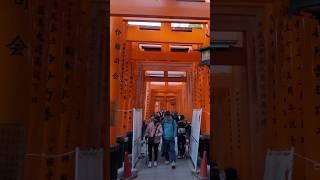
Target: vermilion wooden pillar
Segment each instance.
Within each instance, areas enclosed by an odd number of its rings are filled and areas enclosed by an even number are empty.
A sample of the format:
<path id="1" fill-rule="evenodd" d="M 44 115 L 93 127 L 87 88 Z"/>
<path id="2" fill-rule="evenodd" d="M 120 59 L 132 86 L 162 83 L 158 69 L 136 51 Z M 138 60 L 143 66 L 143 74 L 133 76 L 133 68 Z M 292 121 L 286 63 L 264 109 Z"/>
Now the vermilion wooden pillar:
<path id="1" fill-rule="evenodd" d="M 77 146 L 77 136 L 79 125 L 78 120 L 80 119 L 81 113 L 77 104 L 76 103 L 79 97 L 78 91 L 79 91 L 76 73 L 79 64 L 78 59 L 80 49 L 79 46 L 79 38 L 81 35 L 79 30 L 79 26 L 81 19 L 80 13 L 82 9 L 80 1 L 68 0 L 59 6 L 66 15 L 67 16 L 60 16 L 60 21 L 56 22 L 53 20 L 49 27 L 53 27 L 57 25 L 65 28 L 57 32 L 53 32 L 52 37 L 56 38 L 62 35 L 62 48 L 57 45 L 53 46 L 54 54 L 59 54 L 59 49 L 63 49 L 62 57 L 60 67 L 62 74 L 62 84 L 60 92 L 61 92 L 61 110 L 60 119 L 61 123 L 59 129 L 59 154 L 74 151 Z M 73 153 L 69 155 L 65 156 L 59 160 L 59 178 L 74 179 L 75 161 L 75 157 Z M 56 0 L 52 0 L 50 6 L 55 7 Z M 52 13 L 57 13 L 57 11 L 53 11 Z"/>
<path id="2" fill-rule="evenodd" d="M 121 53 L 123 51 L 121 51 L 123 43 L 123 37 L 125 33 L 123 26 L 123 22 L 122 18 L 118 17 L 110 17 L 110 113 L 110 121 L 111 121 L 110 125 L 115 127 L 117 131 L 115 131 L 117 136 L 121 135 L 125 135 L 123 134 L 122 125 L 122 119 L 121 112 L 119 111 L 121 107 L 120 104 L 121 103 L 120 98 L 120 84 L 121 68 L 120 66 L 123 60 Z M 115 139 L 110 139 L 111 142 L 115 141 Z M 116 138 L 114 137 L 109 137 L 112 138 Z"/>
<path id="3" fill-rule="evenodd" d="M 26 138 L 27 129 L 26 128 L 29 118 L 31 99 L 31 50 L 30 45 L 31 35 L 29 20 L 30 10 L 26 1 L 2 1 L 0 4 L 0 41 L 1 43 L 0 50 L 1 55 L 0 70 L 0 141 L 2 146 L 0 149 L 0 159 L 2 167 L 0 167 L 2 171 L 1 178 L 6 179 L 18 179 L 23 178 L 23 164 L 25 156 Z M 16 164 L 11 163 L 16 161 Z"/>
<path id="4" fill-rule="evenodd" d="M 59 146 L 60 142 L 60 138 L 57 134 L 57 131 L 60 135 L 61 121 L 61 116 L 60 116 L 63 111 L 62 97 L 63 75 L 63 56 L 64 56 L 61 52 L 64 34 L 62 35 L 63 29 L 52 29 L 48 28 L 48 35 L 50 43 L 44 45 L 48 48 L 46 58 L 51 57 L 50 61 L 48 60 L 46 68 L 48 69 L 45 75 L 46 78 L 44 83 L 45 91 L 47 97 L 44 102 L 44 106 L 43 133 L 43 152 L 48 155 L 55 155 L 60 153 Z M 60 174 L 60 160 L 56 158 L 51 158 L 47 156 L 43 158 L 44 170 L 41 175 L 43 179 L 58 179 Z M 61 9 L 57 10 L 54 7 L 51 12 L 55 11 L 60 14 L 52 19 L 58 18 L 55 22 L 48 20 L 46 26 L 52 28 L 52 24 L 58 26 L 59 18 L 61 23 L 61 16 L 60 16 L 63 11 L 62 6 Z M 48 11 L 50 12 L 49 8 L 53 3 L 53 1 L 48 1 L 46 5 Z"/>
<path id="5" fill-rule="evenodd" d="M 33 0 L 35 1 L 30 1 L 28 5 L 30 12 L 38 12 L 29 17 L 29 22 L 33 33 L 31 39 L 29 46 L 30 57 L 32 66 L 30 69 L 32 71 L 31 82 L 32 91 L 31 96 L 31 102 L 27 134 L 27 144 L 25 161 L 24 166 L 24 179 L 29 180 L 40 180 L 44 178 L 45 160 L 39 156 L 43 152 L 44 143 L 43 139 L 45 116 L 45 103 L 48 97 L 46 92 L 47 72 L 47 67 L 48 61 L 44 61 L 47 59 L 48 45 L 49 40 L 48 35 L 48 24 L 46 23 L 48 19 L 48 12 L 47 5 L 48 1 L 43 1 Z M 30 156 L 30 154 L 34 154 L 38 156 Z"/>
<path id="6" fill-rule="evenodd" d="M 310 15 L 304 15 L 303 19 L 303 23 L 301 29 L 304 34 L 303 35 L 304 40 L 303 43 L 303 52 L 306 54 L 303 59 L 309 59 L 309 61 L 301 61 L 304 63 L 303 70 L 303 75 L 302 75 L 304 79 L 303 84 L 303 113 L 304 136 L 304 152 L 302 155 L 311 159 L 316 160 L 320 158 L 319 152 L 320 146 L 319 148 L 318 142 L 320 135 L 320 124 L 319 120 L 320 112 L 320 85 L 319 81 L 320 77 L 319 73 L 320 71 L 320 54 L 319 50 L 320 44 L 320 28 L 319 21 L 315 19 Z M 320 179 L 320 174 L 319 170 L 313 164 L 309 162 L 305 162 L 305 179 Z"/>

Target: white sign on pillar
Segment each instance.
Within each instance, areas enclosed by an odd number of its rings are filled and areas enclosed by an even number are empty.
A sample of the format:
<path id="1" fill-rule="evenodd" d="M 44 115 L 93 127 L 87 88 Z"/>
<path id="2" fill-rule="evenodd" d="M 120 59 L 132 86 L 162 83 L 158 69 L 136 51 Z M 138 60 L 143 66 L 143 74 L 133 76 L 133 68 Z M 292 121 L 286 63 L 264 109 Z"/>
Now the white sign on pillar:
<path id="1" fill-rule="evenodd" d="M 202 109 L 194 109 L 193 111 L 192 122 L 192 126 L 190 140 L 190 153 L 191 159 L 193 163 L 195 170 L 197 170 L 198 153 L 199 143 L 200 133 L 201 121 Z"/>
<path id="2" fill-rule="evenodd" d="M 284 151 L 274 151 L 268 150 L 266 158 L 265 165 L 264 180 L 291 180 L 292 178 L 293 161 L 294 155 L 294 148 L 290 149 L 292 150 Z"/>
<path id="3" fill-rule="evenodd" d="M 81 150 L 78 148 L 76 148 L 75 155 L 75 180 L 93 180 L 91 179 L 98 180 L 103 180 L 103 151 L 102 149 L 94 150 Z"/>
<path id="4" fill-rule="evenodd" d="M 132 167 L 135 167 L 139 159 L 139 156 L 141 152 L 141 145 L 142 127 L 142 114 L 143 110 L 141 109 L 133 109 L 133 128 L 132 151 Z"/>

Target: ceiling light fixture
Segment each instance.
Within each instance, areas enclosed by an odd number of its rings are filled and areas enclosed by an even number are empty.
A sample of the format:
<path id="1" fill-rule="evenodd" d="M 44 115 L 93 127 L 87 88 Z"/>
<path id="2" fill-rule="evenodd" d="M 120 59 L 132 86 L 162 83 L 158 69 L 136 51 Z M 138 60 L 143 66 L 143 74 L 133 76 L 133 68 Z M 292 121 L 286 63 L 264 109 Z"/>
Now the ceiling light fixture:
<path id="1" fill-rule="evenodd" d="M 130 25 L 142 26 L 146 26 L 159 27 L 161 27 L 161 22 L 146 22 L 132 21 L 128 21 L 129 26 Z"/>

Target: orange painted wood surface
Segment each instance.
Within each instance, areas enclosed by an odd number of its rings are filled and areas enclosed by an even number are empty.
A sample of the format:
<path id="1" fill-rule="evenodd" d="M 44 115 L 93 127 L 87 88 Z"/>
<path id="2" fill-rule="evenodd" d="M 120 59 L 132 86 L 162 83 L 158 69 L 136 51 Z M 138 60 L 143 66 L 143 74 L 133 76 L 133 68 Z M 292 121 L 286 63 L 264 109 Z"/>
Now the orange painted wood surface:
<path id="1" fill-rule="evenodd" d="M 309 14 L 302 14 L 290 17 L 287 15 L 288 1 L 274 1 L 274 3 L 263 6 L 261 16 L 257 18 L 258 22 L 254 27 L 248 27 L 249 31 L 255 29 L 257 33 L 252 37 L 248 34 L 248 48 L 253 49 L 253 54 L 247 53 L 247 65 L 248 71 L 248 91 L 243 84 L 239 84 L 239 76 L 234 76 L 236 81 L 225 81 L 226 77 L 215 77 L 215 82 L 224 81 L 213 93 L 217 93 L 213 108 L 216 113 L 214 125 L 215 138 L 217 141 L 213 147 L 215 156 L 222 165 L 232 166 L 238 168 L 241 178 L 248 179 L 253 178 L 262 179 L 264 171 L 264 163 L 267 149 L 284 150 L 294 147 L 297 154 L 318 161 L 318 148 L 316 141 L 319 136 L 319 123 L 314 119 L 318 119 L 318 74 L 317 64 L 318 66 L 319 22 Z M 295 156 L 294 163 L 293 179 L 301 180 L 319 179 L 319 171 L 315 169 L 314 164 Z M 227 103 L 226 97 L 230 98 L 231 111 L 231 127 L 227 129 L 228 124 L 222 124 L 229 121 L 220 121 L 222 112 L 217 104 Z M 229 157 L 223 156 L 224 152 L 231 150 L 223 143 L 231 139 L 232 150 Z M 241 113 L 237 116 L 237 97 L 244 108 L 248 105 L 249 109 L 241 109 Z M 223 94 L 221 89 L 226 88 L 231 84 L 235 89 L 228 94 Z M 231 53 L 229 57 L 237 59 L 236 53 Z M 232 120 L 240 118 L 240 126 Z M 250 116 L 246 119 L 245 111 L 249 111 Z M 250 96 L 242 93 L 246 91 L 251 92 Z M 235 133 L 228 135 L 230 128 Z M 224 101 L 220 95 L 226 96 Z M 242 156 L 250 161 L 242 160 Z M 251 106 L 255 106 L 253 113 Z M 226 114 L 225 119 L 230 118 Z M 240 138 L 240 144 L 236 141 Z M 256 117 L 251 115 L 257 113 Z M 240 6 L 247 6 L 245 3 Z M 226 133 L 221 137 L 222 132 Z M 238 90 L 240 94 L 236 95 Z"/>
<path id="2" fill-rule="evenodd" d="M 111 0 L 110 3 L 111 15 L 127 17 L 158 17 L 175 18 L 180 19 L 184 18 L 189 19 L 210 19 L 210 3 L 185 2 L 173 1 L 169 0 L 165 0 L 161 2 L 156 1 L 142 0 L 136 0 L 132 1 L 128 0 Z M 190 12 L 192 13 L 185 13 Z"/>
<path id="3" fill-rule="evenodd" d="M 166 92 L 170 92 L 173 87 L 159 86 L 154 86 L 147 82 L 154 81 L 173 82 L 175 78 L 168 79 L 165 78 L 159 79 L 144 77 L 145 70 L 151 70 L 157 68 L 160 70 L 165 70 L 163 66 L 157 66 L 158 62 L 163 62 L 167 69 L 172 71 L 177 70 L 188 71 L 190 76 L 194 72 L 190 69 L 191 63 L 198 62 L 200 58 L 200 52 L 194 51 L 187 53 L 169 52 L 169 44 L 183 44 L 192 45 L 194 49 L 197 49 L 209 42 L 207 37 L 205 36 L 206 28 L 202 29 L 197 29 L 192 32 L 172 32 L 168 23 L 164 23 L 160 31 L 150 31 L 140 30 L 136 27 L 130 26 L 126 26 L 126 40 L 124 54 L 124 61 L 119 72 L 123 81 L 120 84 L 120 88 L 126 88 L 118 101 L 117 101 L 123 108 L 128 110 L 135 107 L 145 108 L 144 120 L 148 120 L 155 110 L 155 103 L 159 101 L 161 109 L 179 110 L 185 114 L 187 119 L 191 121 L 192 110 L 192 106 L 184 105 L 186 101 L 192 100 L 191 95 L 186 89 L 189 85 L 186 85 L 179 87 L 183 92 L 180 98 L 178 94 L 175 99 L 169 98 L 156 99 L 154 96 L 153 89 L 163 90 Z M 151 42 L 164 45 L 162 51 L 158 52 L 152 52 L 142 51 L 138 48 L 138 44 L 143 42 L 146 43 Z M 125 131 L 131 131 L 132 114 L 123 112 L 117 120 L 117 122 L 121 124 L 120 126 L 126 129 Z M 209 120 L 209 106 L 205 105 L 207 109 L 203 116 L 207 119 L 203 121 L 203 125 L 204 133 L 209 134 L 209 128 L 210 124 L 207 120 Z M 207 80 L 209 76 L 207 74 L 202 77 L 204 83 L 203 86 L 209 88 Z M 209 100 L 204 98 L 203 97 L 202 103 L 209 104 Z M 135 94 L 139 95 L 131 99 L 127 96 Z M 192 82 L 185 78 L 181 78 L 187 83 Z M 145 97 L 140 95 L 142 94 L 148 95 Z M 190 95 L 189 99 L 184 97 Z M 117 90 L 115 86 L 112 90 Z M 122 22 L 126 24 L 126 20 Z M 174 63 L 174 67 L 170 65 Z M 207 94 L 208 97 L 208 90 L 206 90 Z M 187 70 L 184 66 L 188 67 Z M 131 85 L 132 83 L 136 85 Z"/>

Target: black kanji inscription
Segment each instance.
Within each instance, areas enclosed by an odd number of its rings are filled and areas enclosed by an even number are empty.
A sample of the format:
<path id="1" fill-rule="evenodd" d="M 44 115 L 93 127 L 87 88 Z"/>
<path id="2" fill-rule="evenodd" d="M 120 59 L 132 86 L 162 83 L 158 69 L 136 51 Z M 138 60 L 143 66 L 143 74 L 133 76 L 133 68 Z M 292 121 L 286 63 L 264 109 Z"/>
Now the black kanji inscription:
<path id="1" fill-rule="evenodd" d="M 296 128 L 296 125 L 294 121 L 290 121 L 289 124 L 289 128 Z"/>
<path id="2" fill-rule="evenodd" d="M 314 56 L 315 56 L 319 55 L 320 49 L 319 45 L 318 47 L 317 45 L 314 49 Z"/>
<path id="3" fill-rule="evenodd" d="M 25 0 L 15 0 L 15 4 L 16 4 L 20 5 L 25 3 Z"/>
<path id="4" fill-rule="evenodd" d="M 54 0 L 53 5 L 54 9 L 57 9 L 58 7 L 58 5 L 57 0 Z"/>
<path id="5" fill-rule="evenodd" d="M 65 76 L 64 79 L 65 83 L 68 84 L 70 79 L 69 76 Z"/>
<path id="6" fill-rule="evenodd" d="M 70 70 L 71 68 L 71 64 L 69 62 L 65 62 L 64 66 L 66 70 Z"/>
<path id="7" fill-rule="evenodd" d="M 49 64 L 50 64 L 55 61 L 56 58 L 57 57 L 51 54 L 49 54 L 48 60 Z"/>
<path id="8" fill-rule="evenodd" d="M 292 136 L 291 135 L 290 140 L 291 144 L 294 145 L 296 141 L 296 138 Z"/>
<path id="9" fill-rule="evenodd" d="M 51 73 L 53 72 L 49 72 L 48 76 L 48 80 L 50 80 L 56 77 Z"/>
<path id="10" fill-rule="evenodd" d="M 119 58 L 115 58 L 114 63 L 116 64 L 120 64 L 120 59 Z"/>
<path id="11" fill-rule="evenodd" d="M 318 28 L 315 28 L 313 34 L 314 37 L 318 38 L 319 36 L 319 32 Z"/>
<path id="12" fill-rule="evenodd" d="M 115 78 L 115 80 L 119 78 L 119 75 L 116 73 L 115 72 L 112 76 L 114 80 Z"/>
<path id="13" fill-rule="evenodd" d="M 288 87 L 288 94 L 291 94 L 292 96 L 293 92 L 293 87 Z"/>
<path id="14" fill-rule="evenodd" d="M 318 63 L 318 66 L 317 64 L 315 69 L 314 67 L 314 72 L 315 76 L 319 78 L 320 76 L 320 66 Z"/>
<path id="15" fill-rule="evenodd" d="M 54 117 L 54 116 L 50 110 L 50 107 L 46 107 L 45 110 L 45 120 L 49 120 L 50 118 Z"/>
<path id="16" fill-rule="evenodd" d="M 320 105 L 317 105 L 315 108 L 315 113 L 316 115 L 320 115 Z"/>
<path id="17" fill-rule="evenodd" d="M 48 101 L 49 103 L 52 99 L 53 95 L 54 92 L 51 90 L 47 90 L 48 96 L 47 102 Z"/>
<path id="18" fill-rule="evenodd" d="M 115 46 L 116 49 L 119 50 L 121 49 L 121 45 L 118 43 L 116 43 Z"/>
<path id="19" fill-rule="evenodd" d="M 298 28 L 300 27 L 300 23 L 298 19 L 295 24 L 295 27 Z"/>
<path id="20" fill-rule="evenodd" d="M 316 88 L 316 94 L 319 95 L 320 95 L 320 85 L 317 85 Z"/>
<path id="21" fill-rule="evenodd" d="M 22 55 L 24 55 L 24 51 L 27 47 L 26 45 L 20 36 L 16 36 L 14 40 L 7 45 L 8 47 L 11 51 L 11 56 L 18 55 L 24 56 Z"/>
<path id="22" fill-rule="evenodd" d="M 117 36 L 120 36 L 122 32 L 121 31 L 120 29 L 116 29 L 115 32 Z"/>
<path id="23" fill-rule="evenodd" d="M 77 113 L 76 120 L 80 120 L 81 114 L 79 110 Z"/>
<path id="24" fill-rule="evenodd" d="M 289 26 L 289 24 L 287 22 L 286 24 L 285 27 L 286 25 L 284 32 L 286 32 L 290 31 Z"/>

